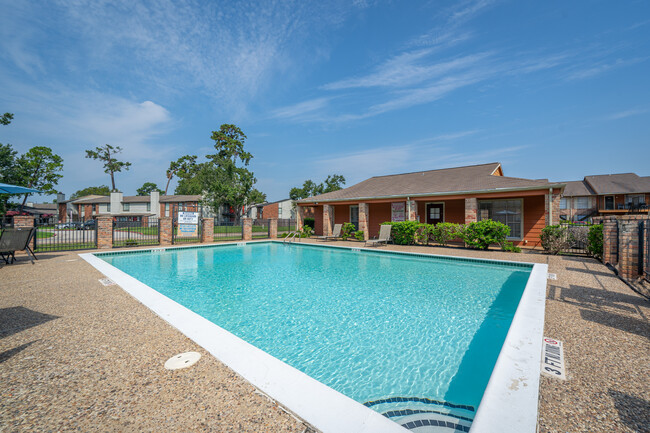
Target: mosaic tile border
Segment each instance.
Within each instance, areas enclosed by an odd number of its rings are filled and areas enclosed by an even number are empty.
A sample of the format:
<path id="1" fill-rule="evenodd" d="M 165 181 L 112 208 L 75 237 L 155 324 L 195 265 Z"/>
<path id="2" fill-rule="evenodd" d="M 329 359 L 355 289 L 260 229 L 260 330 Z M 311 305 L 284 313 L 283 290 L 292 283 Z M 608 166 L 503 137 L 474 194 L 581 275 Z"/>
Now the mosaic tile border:
<path id="1" fill-rule="evenodd" d="M 371 407 L 379 404 L 401 402 L 416 402 L 428 404 L 434 404 L 443 406 L 451 408 L 462 409 L 470 411 L 475 412 L 475 408 L 473 406 L 467 405 L 456 404 L 444 401 L 420 397 L 388 397 L 390 398 L 385 398 L 366 402 L 362 404 L 367 407 Z"/>

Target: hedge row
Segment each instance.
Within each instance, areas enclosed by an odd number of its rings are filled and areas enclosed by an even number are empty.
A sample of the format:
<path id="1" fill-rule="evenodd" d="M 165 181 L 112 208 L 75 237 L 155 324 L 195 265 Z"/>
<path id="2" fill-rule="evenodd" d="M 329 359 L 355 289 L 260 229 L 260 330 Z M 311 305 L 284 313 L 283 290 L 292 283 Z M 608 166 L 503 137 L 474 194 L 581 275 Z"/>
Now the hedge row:
<path id="1" fill-rule="evenodd" d="M 542 246 L 547 253 L 552 254 L 559 254 L 567 250 L 576 243 L 585 244 L 588 253 L 597 259 L 602 260 L 603 248 L 603 224 L 591 225 L 588 230 L 578 231 L 568 229 L 566 226 L 554 225 L 545 227 L 542 231 L 540 237 Z"/>
<path id="2" fill-rule="evenodd" d="M 519 252 L 519 248 L 506 240 L 510 232 L 510 228 L 505 224 L 491 220 L 483 220 L 466 224 L 443 223 L 433 224 L 425 224 L 414 221 L 394 222 L 384 222 L 392 226 L 391 235 L 395 244 L 405 245 L 437 243 L 443 246 L 452 241 L 464 242 L 469 247 L 486 250 L 491 245 L 499 245 L 503 250 Z"/>

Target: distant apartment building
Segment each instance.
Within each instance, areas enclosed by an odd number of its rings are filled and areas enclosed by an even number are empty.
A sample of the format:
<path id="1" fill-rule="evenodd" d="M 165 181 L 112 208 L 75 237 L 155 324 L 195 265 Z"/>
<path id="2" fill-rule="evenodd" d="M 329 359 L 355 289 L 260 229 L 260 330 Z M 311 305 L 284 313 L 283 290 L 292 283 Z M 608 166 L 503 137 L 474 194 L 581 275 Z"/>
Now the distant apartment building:
<path id="1" fill-rule="evenodd" d="M 247 216 L 254 219 L 268 219 L 272 218 L 279 219 L 295 219 L 295 205 L 293 200 L 288 199 L 281 200 L 269 203 L 254 204 L 249 207 L 247 212 Z"/>
<path id="2" fill-rule="evenodd" d="M 633 173 L 584 176 L 582 181 L 567 181 L 560 203 L 560 219 L 570 221 L 590 221 L 595 217 L 632 213 L 648 212 L 648 205 L 650 201 L 650 176 L 641 177 Z"/>

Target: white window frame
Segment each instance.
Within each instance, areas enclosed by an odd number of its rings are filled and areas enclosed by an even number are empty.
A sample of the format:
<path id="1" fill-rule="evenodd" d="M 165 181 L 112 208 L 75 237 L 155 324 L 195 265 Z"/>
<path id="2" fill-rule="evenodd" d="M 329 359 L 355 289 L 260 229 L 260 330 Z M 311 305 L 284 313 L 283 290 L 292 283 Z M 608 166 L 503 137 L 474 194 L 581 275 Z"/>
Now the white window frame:
<path id="1" fill-rule="evenodd" d="M 574 197 L 574 208 L 583 210 L 585 209 L 589 209 L 592 207 L 591 204 L 591 197 L 587 196 L 577 196 L 579 197 Z M 585 200 L 586 198 L 586 206 L 581 208 L 580 203 L 580 199 Z"/>
<path id="2" fill-rule="evenodd" d="M 126 212 L 130 212 L 130 203 L 123 203 L 123 211 Z"/>
<path id="3" fill-rule="evenodd" d="M 560 200 L 560 205 L 559 209 L 562 210 L 564 210 L 569 209 L 569 205 L 568 205 L 570 198 L 566 197 L 562 197 Z"/>

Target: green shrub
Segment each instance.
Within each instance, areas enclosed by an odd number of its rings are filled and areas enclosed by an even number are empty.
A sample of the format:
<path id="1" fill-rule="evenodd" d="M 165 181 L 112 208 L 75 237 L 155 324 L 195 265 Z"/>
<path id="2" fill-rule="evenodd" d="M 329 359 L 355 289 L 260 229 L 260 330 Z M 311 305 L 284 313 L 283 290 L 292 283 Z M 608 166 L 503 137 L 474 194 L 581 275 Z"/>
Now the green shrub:
<path id="1" fill-rule="evenodd" d="M 315 228 L 315 219 L 313 218 L 304 218 L 303 222 L 303 226 L 308 226 L 312 228 L 313 231 Z"/>
<path id="2" fill-rule="evenodd" d="M 300 236 L 302 238 L 309 238 L 313 234 L 313 230 L 311 226 L 304 225 L 301 231 Z"/>
<path id="3" fill-rule="evenodd" d="M 551 225 L 542 229 L 540 236 L 542 247 L 547 253 L 556 255 L 569 247 L 571 243 L 566 234 L 566 229 L 558 225 Z"/>
<path id="4" fill-rule="evenodd" d="M 391 236 L 395 244 L 404 245 L 410 245 L 415 243 L 415 237 L 416 233 L 421 225 L 419 222 L 413 221 L 405 221 L 401 222 L 386 222 L 382 224 L 390 224 L 392 227 L 391 232 Z"/>
<path id="5" fill-rule="evenodd" d="M 343 240 L 347 240 L 348 238 L 352 237 L 355 232 L 356 232 L 356 228 L 355 225 L 349 222 L 347 222 L 343 224 L 341 231 L 341 237 Z"/>
<path id="6" fill-rule="evenodd" d="M 458 224 L 450 223 L 437 223 L 431 230 L 431 239 L 436 242 L 444 246 L 450 241 L 454 239 L 458 238 L 461 231 L 462 226 Z"/>
<path id="7" fill-rule="evenodd" d="M 506 225 L 502 223 L 488 219 L 472 223 L 465 225 L 462 231 L 461 237 L 468 246 L 475 248 L 486 250 L 491 244 L 503 244 L 510 232 L 510 228 Z"/>
<path id="8" fill-rule="evenodd" d="M 420 244 L 428 245 L 432 238 L 432 233 L 434 229 L 434 225 L 421 223 L 416 230 L 415 234 L 415 238 Z"/>
<path id="9" fill-rule="evenodd" d="M 587 249 L 589 253 L 597 259 L 602 260 L 603 254 L 603 224 L 598 224 L 590 227 L 588 234 L 588 238 Z"/>
<path id="10" fill-rule="evenodd" d="M 501 247 L 502 251 L 512 252 L 519 253 L 521 252 L 521 248 L 517 246 L 515 246 L 512 242 L 508 241 L 506 241 L 501 244 Z"/>
<path id="11" fill-rule="evenodd" d="M 355 238 L 360 241 L 364 241 L 365 239 L 364 232 L 360 230 L 358 231 L 356 231 L 354 235 Z"/>

